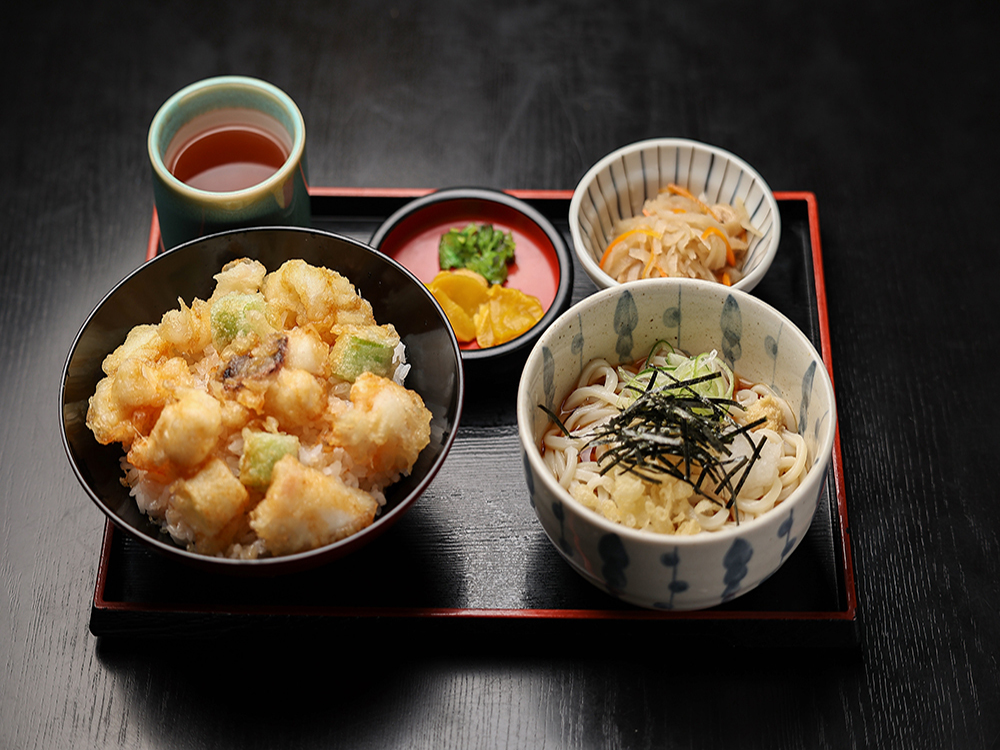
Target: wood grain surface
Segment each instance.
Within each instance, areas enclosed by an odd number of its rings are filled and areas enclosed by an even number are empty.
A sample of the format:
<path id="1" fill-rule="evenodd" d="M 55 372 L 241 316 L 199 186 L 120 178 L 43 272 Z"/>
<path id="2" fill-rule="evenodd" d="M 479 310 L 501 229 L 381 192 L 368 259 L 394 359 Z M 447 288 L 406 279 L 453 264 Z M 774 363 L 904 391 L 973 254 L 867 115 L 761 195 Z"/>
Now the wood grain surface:
<path id="1" fill-rule="evenodd" d="M 538 747 L 543 748 L 1000 748 L 1000 496 L 993 447 L 1000 415 L 992 384 L 998 365 L 994 207 L 997 203 L 996 9 L 985 3 L 915 10 L 911 4 L 567 2 L 326 2 L 45 0 L 5 11 L 0 164 L 0 416 L 0 748 Z M 262 77 L 295 98 L 306 120 L 311 182 L 346 187 L 572 189 L 589 166 L 617 146 L 652 136 L 684 136 L 719 145 L 747 159 L 776 190 L 812 190 L 819 201 L 834 367 L 862 633 L 857 650 L 735 648 L 695 634 L 672 641 L 651 635 L 565 640 L 556 625 L 511 637 L 493 630 L 432 642 L 402 629 L 370 638 L 332 628 L 294 639 L 280 628 L 204 638 L 94 638 L 87 628 L 104 523 L 69 469 L 59 435 L 59 378 L 73 337 L 94 305 L 145 253 L 153 198 L 144 137 L 155 110 L 172 92 L 197 79 L 228 72 Z"/>

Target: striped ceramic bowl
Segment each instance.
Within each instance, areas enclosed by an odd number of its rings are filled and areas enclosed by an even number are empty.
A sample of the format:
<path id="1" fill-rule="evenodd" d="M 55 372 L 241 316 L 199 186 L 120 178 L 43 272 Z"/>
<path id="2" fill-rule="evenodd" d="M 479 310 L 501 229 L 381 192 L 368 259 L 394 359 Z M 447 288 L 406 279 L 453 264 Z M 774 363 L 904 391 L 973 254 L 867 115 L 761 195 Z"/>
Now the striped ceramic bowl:
<path id="1" fill-rule="evenodd" d="M 586 173 L 574 191 L 569 210 L 569 223 L 575 252 L 584 270 L 600 289 L 617 285 L 617 281 L 602 270 L 599 263 L 609 243 L 614 239 L 616 223 L 641 213 L 644 202 L 670 183 L 677 184 L 710 203 L 726 203 L 733 205 L 742 200 L 759 235 L 751 239 L 743 265 L 743 277 L 732 285 L 745 292 L 756 286 L 771 265 L 779 243 L 781 227 L 778 205 L 770 188 L 760 175 L 742 159 L 720 148 L 687 139 L 665 138 L 646 140 L 625 146 L 605 156 Z"/>

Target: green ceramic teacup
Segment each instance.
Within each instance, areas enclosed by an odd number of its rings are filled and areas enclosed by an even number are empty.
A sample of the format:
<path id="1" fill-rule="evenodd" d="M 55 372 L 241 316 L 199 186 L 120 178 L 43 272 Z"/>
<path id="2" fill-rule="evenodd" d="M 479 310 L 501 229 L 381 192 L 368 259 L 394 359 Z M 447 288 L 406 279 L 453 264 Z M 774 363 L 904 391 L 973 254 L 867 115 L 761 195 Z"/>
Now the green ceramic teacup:
<path id="1" fill-rule="evenodd" d="M 152 167 L 155 202 L 163 250 L 193 239 L 227 229 L 257 226 L 310 226 L 310 219 L 304 121 L 293 99 L 272 84 L 250 77 L 224 76 L 198 81 L 177 92 L 164 103 L 153 118 L 148 134 L 148 151 Z"/>

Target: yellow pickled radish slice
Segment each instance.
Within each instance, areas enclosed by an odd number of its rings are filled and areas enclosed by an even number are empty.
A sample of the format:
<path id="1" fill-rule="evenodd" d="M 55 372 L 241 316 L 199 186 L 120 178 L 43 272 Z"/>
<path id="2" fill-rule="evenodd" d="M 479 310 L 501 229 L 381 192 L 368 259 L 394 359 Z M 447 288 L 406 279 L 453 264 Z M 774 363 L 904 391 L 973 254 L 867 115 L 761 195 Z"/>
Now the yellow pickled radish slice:
<path id="1" fill-rule="evenodd" d="M 439 272 L 427 286 L 444 310 L 459 341 L 465 343 L 476 339 L 476 330 L 473 318 L 479 308 L 488 300 L 489 282 L 481 275 L 467 269 L 459 269 Z"/>
<path id="2" fill-rule="evenodd" d="M 427 286 L 438 301 L 448 318 L 459 342 L 465 343 L 474 340 L 483 348 L 494 346 L 510 341 L 528 330 L 542 318 L 544 311 L 538 299 L 519 290 L 491 284 L 481 275 L 468 269 L 453 269 L 439 272 Z"/>
<path id="3" fill-rule="evenodd" d="M 443 291 L 439 289 L 429 288 L 433 295 L 444 311 L 455 333 L 456 337 L 460 342 L 465 343 L 476 339 L 476 326 L 472 317 Z"/>
<path id="4" fill-rule="evenodd" d="M 544 311 L 538 299 L 519 290 L 496 285 L 488 290 L 488 301 L 478 309 L 474 317 L 477 341 L 480 347 L 496 346 L 516 338 L 534 326 L 544 316 Z"/>
<path id="5" fill-rule="evenodd" d="M 449 297 L 470 316 L 474 315 L 476 311 L 488 298 L 489 282 L 482 276 L 465 268 L 452 271 L 443 271 L 437 274 L 429 285 L 432 293 L 436 290 L 441 291 Z"/>

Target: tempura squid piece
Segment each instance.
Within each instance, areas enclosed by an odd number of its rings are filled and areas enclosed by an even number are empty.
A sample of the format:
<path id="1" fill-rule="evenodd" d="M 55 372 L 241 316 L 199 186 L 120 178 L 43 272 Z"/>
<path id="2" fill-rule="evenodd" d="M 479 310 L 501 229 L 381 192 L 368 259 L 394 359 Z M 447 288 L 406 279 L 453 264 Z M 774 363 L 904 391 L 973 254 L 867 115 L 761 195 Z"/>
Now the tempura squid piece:
<path id="1" fill-rule="evenodd" d="M 305 466 L 290 454 L 277 461 L 273 466 L 271 482 L 264 498 L 250 513 L 250 525 L 273 555 L 291 554 L 329 544 L 352 534 L 372 524 L 379 505 L 371 495 L 359 489 L 350 487 L 339 478 Z"/>
<path id="2" fill-rule="evenodd" d="M 280 423 L 290 428 L 306 427 L 320 418 L 327 406 L 327 396 L 322 381 L 304 369 L 284 367 L 274 377 L 265 394 L 265 412 L 277 418 Z"/>
<path id="3" fill-rule="evenodd" d="M 156 326 L 139 326 L 131 331 L 123 344 L 105 359 L 102 365 L 107 376 L 99 382 L 88 408 L 87 424 L 102 445 L 120 441 L 127 449 L 138 436 L 147 434 L 177 388 L 190 387 L 194 382 L 186 361 L 180 357 L 167 357 L 171 345 L 159 335 Z"/>
<path id="4" fill-rule="evenodd" d="M 124 361 L 135 358 L 151 361 L 168 354 L 169 349 L 169 343 L 161 337 L 157 325 L 138 325 L 129 331 L 124 342 L 105 358 L 102 364 L 102 368 L 106 375 L 113 376 Z"/>
<path id="5" fill-rule="evenodd" d="M 318 377 L 326 377 L 330 374 L 328 361 L 330 348 L 315 331 L 309 328 L 297 328 L 287 331 L 287 347 L 284 360 L 287 367 L 304 370 Z"/>
<path id="6" fill-rule="evenodd" d="M 279 324 L 288 329 L 294 326 L 311 326 L 330 344 L 335 337 L 329 332 L 336 324 L 362 325 L 376 325 L 370 303 L 360 296 L 353 285 L 342 275 L 330 269 L 312 266 L 301 260 L 289 260 L 265 278 L 262 289 L 270 309 Z"/>
<path id="7" fill-rule="evenodd" d="M 128 454 L 128 460 L 135 467 L 175 476 L 199 465 L 214 451 L 222 433 L 222 408 L 220 402 L 206 392 L 195 389 L 183 389 L 178 392 L 178 399 L 164 407 L 148 437 L 137 439 Z"/>
<path id="8" fill-rule="evenodd" d="M 182 299 L 178 299 L 178 309 L 166 311 L 158 328 L 159 335 L 178 353 L 192 360 L 201 357 L 205 348 L 211 343 L 210 307 L 205 301 L 195 298 L 189 308 Z"/>
<path id="9" fill-rule="evenodd" d="M 215 275 L 216 287 L 209 301 L 212 302 L 231 293 L 244 294 L 252 294 L 258 292 L 266 274 L 266 267 L 258 261 L 246 258 L 242 258 L 230 262 L 224 265 L 220 273 Z"/>
<path id="10" fill-rule="evenodd" d="M 350 391 L 350 405 L 335 415 L 332 431 L 333 444 L 342 446 L 354 462 L 355 472 L 374 484 L 388 484 L 402 474 L 410 471 L 420 453 L 429 443 L 431 414 L 417 393 L 406 389 L 391 380 L 365 372 L 357 378 Z"/>

